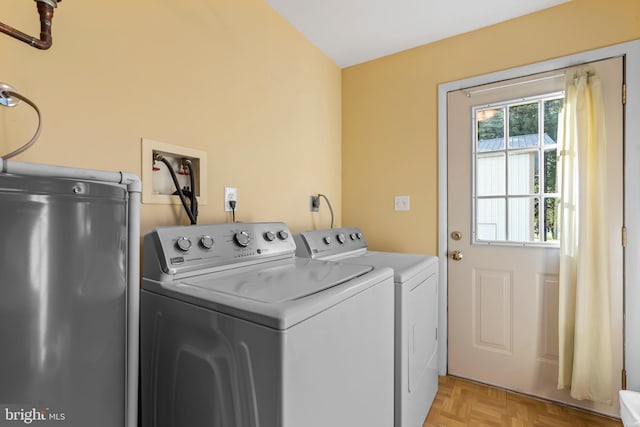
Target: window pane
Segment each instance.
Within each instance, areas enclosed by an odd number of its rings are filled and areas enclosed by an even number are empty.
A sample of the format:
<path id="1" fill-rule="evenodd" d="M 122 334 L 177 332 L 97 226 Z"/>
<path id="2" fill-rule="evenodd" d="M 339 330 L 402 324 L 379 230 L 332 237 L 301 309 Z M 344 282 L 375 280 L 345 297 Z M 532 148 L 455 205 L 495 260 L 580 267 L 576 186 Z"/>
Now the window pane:
<path id="1" fill-rule="evenodd" d="M 509 107 L 509 148 L 522 148 L 537 147 L 539 143 L 538 121 L 539 113 L 538 114 L 539 102 Z"/>
<path id="2" fill-rule="evenodd" d="M 516 101 L 473 107 L 473 114 L 475 131 L 473 196 L 474 200 L 474 241 L 499 244 L 512 243 L 525 246 L 530 243 L 535 245 L 546 244 L 558 246 L 558 225 L 556 221 L 558 209 L 557 156 L 558 121 L 561 116 L 564 101 L 557 92 L 529 98 L 521 98 Z"/>
<path id="3" fill-rule="evenodd" d="M 557 193 L 557 181 L 556 170 L 557 150 L 555 149 L 544 151 L 544 193 Z"/>
<path id="4" fill-rule="evenodd" d="M 539 198 L 514 198 L 509 200 L 509 241 L 530 242 L 539 241 Z"/>
<path id="5" fill-rule="evenodd" d="M 559 114 L 563 106 L 563 99 L 557 99 L 544 102 L 544 145 L 556 144 L 558 139 L 558 122 Z"/>
<path id="6" fill-rule="evenodd" d="M 559 243 L 558 226 L 558 221 L 557 223 L 558 213 L 559 199 L 555 198 L 545 198 L 545 209 L 544 227 L 545 231 L 544 236 L 544 241 L 552 243 Z"/>
<path id="7" fill-rule="evenodd" d="M 509 154 L 508 186 L 510 195 L 518 195 L 537 194 L 539 186 L 539 151 L 533 152 L 518 152 Z"/>
<path id="8" fill-rule="evenodd" d="M 505 201 L 503 198 L 497 198 L 493 199 L 478 199 L 476 217 L 477 218 L 476 227 L 476 240 L 493 241 L 502 241 L 506 240 Z"/>
<path id="9" fill-rule="evenodd" d="M 479 155 L 476 162 L 476 194 L 479 196 L 492 196 L 505 194 L 505 157 L 504 153 L 489 154 Z"/>
<path id="10" fill-rule="evenodd" d="M 499 150 L 503 150 L 505 148 L 504 137 L 504 108 L 498 109 L 485 109 L 476 111 L 477 129 L 477 151 L 482 152 Z"/>

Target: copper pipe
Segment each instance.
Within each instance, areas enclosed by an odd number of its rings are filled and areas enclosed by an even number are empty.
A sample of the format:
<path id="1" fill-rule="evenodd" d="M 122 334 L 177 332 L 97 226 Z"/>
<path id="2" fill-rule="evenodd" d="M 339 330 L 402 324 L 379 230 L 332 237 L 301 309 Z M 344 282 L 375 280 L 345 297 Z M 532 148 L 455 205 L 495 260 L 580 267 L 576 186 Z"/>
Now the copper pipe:
<path id="1" fill-rule="evenodd" d="M 41 28 L 40 37 L 39 39 L 28 35 L 18 30 L 0 22 L 0 32 L 7 34 L 36 48 L 44 50 L 48 49 L 52 44 L 51 28 L 54 11 L 54 5 L 62 0 L 36 0 L 37 4 L 37 8 L 40 18 Z"/>

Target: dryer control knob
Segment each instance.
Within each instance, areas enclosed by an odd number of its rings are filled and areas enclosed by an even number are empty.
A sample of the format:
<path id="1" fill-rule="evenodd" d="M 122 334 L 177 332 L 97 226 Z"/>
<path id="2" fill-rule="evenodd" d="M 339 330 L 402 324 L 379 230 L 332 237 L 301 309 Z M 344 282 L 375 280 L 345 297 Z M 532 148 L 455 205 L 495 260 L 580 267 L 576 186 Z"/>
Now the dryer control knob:
<path id="1" fill-rule="evenodd" d="M 283 230 L 280 231 L 279 230 L 277 234 L 279 239 L 284 240 L 288 239 L 289 235 L 287 231 Z"/>
<path id="2" fill-rule="evenodd" d="M 200 244 L 203 248 L 207 249 L 211 249 L 213 247 L 214 241 L 212 237 L 207 235 L 203 236 L 202 236 L 200 240 Z"/>
<path id="3" fill-rule="evenodd" d="M 191 248 L 192 244 L 191 240 L 189 238 L 185 237 L 179 237 L 177 241 L 176 242 L 176 247 L 180 250 L 185 252 L 189 250 Z"/>
<path id="4" fill-rule="evenodd" d="M 346 240 L 345 234 L 344 233 L 340 233 L 337 235 L 337 239 L 339 243 L 344 244 Z"/>
<path id="5" fill-rule="evenodd" d="M 275 235 L 272 231 L 268 231 L 264 233 L 264 238 L 265 240 L 270 242 L 275 240 L 276 236 Z"/>
<path id="6" fill-rule="evenodd" d="M 239 232 L 238 232 L 234 235 L 234 239 L 237 244 L 242 247 L 245 247 L 249 245 L 251 239 L 247 231 L 241 231 Z"/>
<path id="7" fill-rule="evenodd" d="M 328 245 L 329 244 L 331 243 L 331 237 L 327 236 L 323 238 L 324 243 Z"/>

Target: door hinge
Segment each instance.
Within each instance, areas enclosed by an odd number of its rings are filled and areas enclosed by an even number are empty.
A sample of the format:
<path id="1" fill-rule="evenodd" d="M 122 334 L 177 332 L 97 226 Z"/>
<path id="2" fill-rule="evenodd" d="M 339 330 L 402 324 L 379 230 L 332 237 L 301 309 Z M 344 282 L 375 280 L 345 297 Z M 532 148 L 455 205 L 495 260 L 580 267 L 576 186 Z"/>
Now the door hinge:
<path id="1" fill-rule="evenodd" d="M 621 374 L 621 386 L 622 390 L 626 390 L 627 388 L 627 379 L 626 370 L 624 369 L 622 369 Z"/>
<path id="2" fill-rule="evenodd" d="M 623 83 L 622 88 L 622 104 L 625 105 L 626 105 L 627 99 L 627 87 L 626 83 Z"/>
<path id="3" fill-rule="evenodd" d="M 626 248 L 627 244 L 627 230 L 625 226 L 623 226 L 622 229 L 621 239 L 622 247 L 625 248 Z"/>
<path id="4" fill-rule="evenodd" d="M 438 336 L 438 328 L 436 328 L 435 333 L 435 338 L 437 342 Z"/>

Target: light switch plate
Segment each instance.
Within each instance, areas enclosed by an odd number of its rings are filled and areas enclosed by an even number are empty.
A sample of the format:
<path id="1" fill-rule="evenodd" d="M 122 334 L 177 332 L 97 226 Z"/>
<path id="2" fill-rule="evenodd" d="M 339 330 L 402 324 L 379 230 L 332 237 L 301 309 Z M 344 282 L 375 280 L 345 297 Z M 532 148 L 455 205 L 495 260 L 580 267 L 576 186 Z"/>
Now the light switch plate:
<path id="1" fill-rule="evenodd" d="M 394 196 L 394 210 L 397 211 L 409 211 L 410 209 L 410 196 L 406 195 L 397 195 L 399 196 Z"/>

